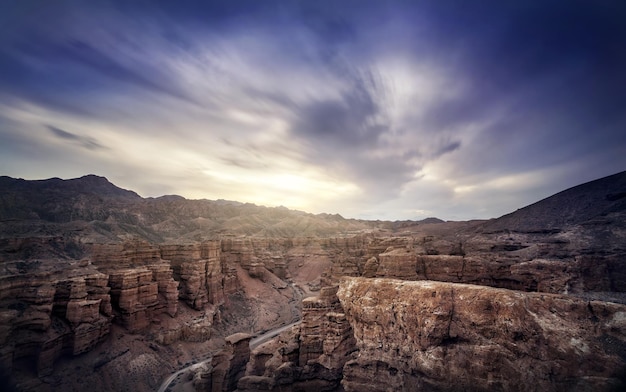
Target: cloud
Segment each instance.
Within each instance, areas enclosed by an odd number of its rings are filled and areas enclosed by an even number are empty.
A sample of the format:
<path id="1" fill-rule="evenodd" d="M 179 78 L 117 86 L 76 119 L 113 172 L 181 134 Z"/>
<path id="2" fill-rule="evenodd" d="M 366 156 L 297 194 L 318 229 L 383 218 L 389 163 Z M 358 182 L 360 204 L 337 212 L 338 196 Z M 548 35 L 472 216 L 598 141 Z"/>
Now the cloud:
<path id="1" fill-rule="evenodd" d="M 363 75 L 357 72 L 349 73 L 345 72 L 338 76 L 339 81 L 347 84 L 345 90 L 340 92 L 340 96 L 336 99 L 314 100 L 303 105 L 296 112 L 297 119 L 291 126 L 291 132 L 322 143 L 329 143 L 338 145 L 342 148 L 357 148 L 377 143 L 382 134 L 388 131 L 389 125 L 384 112 L 384 103 L 379 102 L 384 95 L 382 91 L 384 87 L 374 79 L 370 72 Z"/>
<path id="2" fill-rule="evenodd" d="M 48 130 L 57 137 L 59 138 L 73 143 L 88 150 L 96 150 L 109 149 L 100 143 L 95 139 L 91 137 L 86 136 L 82 136 L 48 125 L 46 126 Z"/>
<path id="3" fill-rule="evenodd" d="M 437 157 L 441 156 L 445 154 L 453 152 L 457 150 L 461 147 L 461 142 L 459 141 L 448 141 L 442 145 L 435 151 L 434 156 Z"/>
<path id="4" fill-rule="evenodd" d="M 263 170 L 268 168 L 267 164 L 256 162 L 250 159 L 243 159 L 231 157 L 222 157 L 221 160 L 228 165 L 230 165 L 241 168 L 246 169 L 259 170 Z"/>
<path id="5" fill-rule="evenodd" d="M 160 191 L 192 197 L 228 198 L 267 204 L 286 205 L 314 212 L 338 212 L 345 216 L 403 219 L 424 210 L 444 218 L 489 217 L 579 182 L 623 169 L 626 143 L 624 104 L 626 100 L 626 73 L 624 9 L 620 2 L 606 2 L 602 7 L 576 0 L 564 7 L 559 1 L 513 3 L 485 2 L 470 5 L 445 1 L 240 2 L 216 1 L 203 3 L 159 1 L 139 4 L 114 1 L 81 2 L 73 0 L 9 16 L 0 37 L 0 135 L 5 169 L 18 176 L 22 167 L 51 176 L 78 176 L 77 167 L 124 182 L 118 185 L 155 197 Z M 34 151 L 39 161 L 28 166 Z"/>
<path id="6" fill-rule="evenodd" d="M 160 72 L 153 67 L 146 66 L 138 67 L 136 65 L 148 65 L 134 63 L 129 66 L 118 62 L 116 58 L 123 58 L 128 55 L 123 44 L 120 49 L 109 49 L 110 54 L 81 39 L 74 39 L 57 45 L 53 44 L 42 48 L 34 48 L 38 52 L 28 54 L 44 58 L 48 61 L 57 61 L 62 64 L 67 63 L 87 68 L 105 77 L 114 82 L 133 85 L 150 90 L 158 94 L 165 94 L 194 103 L 193 99 L 187 96 L 178 88 L 170 83 L 166 74 Z"/>
<path id="7" fill-rule="evenodd" d="M 324 166 L 337 174 L 358 184 L 371 196 L 395 191 L 407 179 L 416 168 L 410 161 L 404 160 L 402 155 L 386 148 L 383 137 L 391 131 L 391 125 L 385 115 L 383 103 L 379 102 L 381 98 L 380 87 L 372 82 L 355 76 L 347 90 L 342 92 L 339 99 L 315 100 L 302 105 L 294 111 L 294 119 L 289 128 L 291 134 L 300 139 L 309 147 L 304 153 L 308 160 L 315 165 Z"/>

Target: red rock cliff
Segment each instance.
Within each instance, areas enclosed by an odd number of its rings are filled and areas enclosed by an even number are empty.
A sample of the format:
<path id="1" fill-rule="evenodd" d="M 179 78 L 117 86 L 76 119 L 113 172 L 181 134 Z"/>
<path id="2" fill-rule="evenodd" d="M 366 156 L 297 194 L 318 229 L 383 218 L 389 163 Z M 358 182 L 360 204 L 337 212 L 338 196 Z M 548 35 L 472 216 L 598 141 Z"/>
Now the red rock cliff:
<path id="1" fill-rule="evenodd" d="M 411 282 L 387 279 L 343 278 L 337 294 L 354 333 L 358 350 L 357 358 L 345 364 L 342 384 L 346 391 L 421 390 L 550 391 L 597 390 L 615 385 L 626 364 L 626 305 L 596 301 L 589 302 L 563 295 L 528 293 L 479 286 L 428 281 Z"/>

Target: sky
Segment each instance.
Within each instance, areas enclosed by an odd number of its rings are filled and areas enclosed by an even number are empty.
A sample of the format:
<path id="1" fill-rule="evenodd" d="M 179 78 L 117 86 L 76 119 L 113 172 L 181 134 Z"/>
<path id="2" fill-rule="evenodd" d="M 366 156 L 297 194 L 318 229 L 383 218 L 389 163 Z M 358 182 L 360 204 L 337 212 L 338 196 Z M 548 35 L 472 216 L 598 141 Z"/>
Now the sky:
<path id="1" fill-rule="evenodd" d="M 146 1 L 0 0 L 0 174 L 26 179 L 73 178 L 93 173 L 149 198 L 173 193 L 192 199 L 223 199 L 296 209 L 314 213 L 338 213 L 347 218 L 400 220 L 435 216 L 449 221 L 498 217 L 572 186 L 626 170 L 626 4 L 623 0 L 427 1 L 295 1 Z"/>

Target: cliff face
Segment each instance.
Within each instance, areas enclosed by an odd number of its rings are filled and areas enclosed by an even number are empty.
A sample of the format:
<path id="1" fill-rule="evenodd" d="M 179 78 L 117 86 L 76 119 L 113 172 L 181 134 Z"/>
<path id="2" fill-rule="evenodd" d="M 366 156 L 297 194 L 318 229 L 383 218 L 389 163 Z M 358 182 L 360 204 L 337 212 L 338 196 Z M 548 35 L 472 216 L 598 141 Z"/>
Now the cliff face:
<path id="1" fill-rule="evenodd" d="M 278 343 L 270 342 L 252 351 L 250 362 L 245 375 L 238 383 L 238 391 L 280 390 L 319 391 L 334 391 L 340 388 L 344 365 L 351 357 L 351 353 L 356 349 L 352 330 L 337 296 L 338 287 L 336 283 L 343 276 L 359 276 L 363 270 L 367 259 L 381 249 L 386 249 L 390 244 L 407 243 L 405 238 L 379 239 L 364 235 L 321 239 L 318 241 L 309 240 L 294 242 L 294 250 L 306 244 L 316 249 L 314 254 L 303 255 L 298 250 L 296 262 L 310 265 L 318 258 L 324 256 L 328 262 L 328 267 L 318 280 L 321 287 L 314 290 L 318 295 L 302 299 L 302 309 L 301 324 L 278 338 Z M 293 258 L 294 252 L 290 252 Z"/>
<path id="2" fill-rule="evenodd" d="M 97 271 L 86 262 L 62 263 L 56 260 L 30 261 L 3 263 L 3 273 L 0 279 L 0 367 L 9 374 L 14 362 L 26 357 L 35 357 L 38 375 L 47 375 L 52 373 L 54 361 L 62 354 L 76 355 L 89 351 L 105 338 L 109 332 L 112 315 L 112 311 L 107 276 Z"/>
<path id="3" fill-rule="evenodd" d="M 369 377 L 385 380 L 381 372 L 400 374 L 384 382 L 401 388 L 418 385 L 440 390 L 451 387 L 450 381 L 464 376 L 453 372 L 453 367 L 466 365 L 454 362 L 449 365 L 407 362 L 405 368 L 388 358 L 397 354 L 393 350 L 380 356 L 379 342 L 373 332 L 360 332 L 355 308 L 347 307 L 360 305 L 361 292 L 344 288 L 343 276 L 390 278 L 419 282 L 425 279 L 513 289 L 518 303 L 506 298 L 507 307 L 518 308 L 516 329 L 489 345 L 483 341 L 474 344 L 485 358 L 500 355 L 495 363 L 468 351 L 479 362 L 493 367 L 489 371 L 471 368 L 493 382 L 475 388 L 507 390 L 510 386 L 500 379 L 510 371 L 498 366 L 506 358 L 516 367 L 532 367 L 546 383 L 579 389 L 592 385 L 611 385 L 620 366 L 605 348 L 616 342 L 620 348 L 623 330 L 614 326 L 598 332 L 607 345 L 598 344 L 589 337 L 549 334 L 539 339 L 537 330 L 525 330 L 520 326 L 530 323 L 528 314 L 535 313 L 537 326 L 551 321 L 547 314 L 535 308 L 524 308 L 535 295 L 527 292 L 607 296 L 607 292 L 620 293 L 623 270 L 618 248 L 600 253 L 588 246 L 584 234 L 518 234 L 466 236 L 457 242 L 449 237 L 423 236 L 385 237 L 359 236 L 317 239 L 228 237 L 223 240 L 181 244 L 152 244 L 141 240 L 114 244 L 84 244 L 84 251 L 91 256 L 83 261 L 4 261 L 2 309 L 4 343 L 0 351 L 3 368 L 11 370 L 12 364 L 22 358 L 36 358 L 39 376 L 53 374 L 54 363 L 60 356 L 85 354 L 106 338 L 113 322 L 128 331 L 153 336 L 155 342 L 165 345 L 182 341 L 207 341 L 219 329 L 251 332 L 297 318 L 296 307 L 302 310 L 302 324 L 285 344 L 274 349 L 260 348 L 252 353 L 253 368 L 241 378 L 239 390 L 260 390 L 288 385 L 304 390 L 336 390 L 343 380 L 345 390 L 364 388 L 359 383 Z M 455 284 L 448 290 L 434 290 L 438 303 L 423 309 L 444 315 L 414 327 L 422 330 L 420 339 L 435 339 L 414 347 L 407 340 L 396 346 L 440 356 L 454 349 L 455 356 L 469 346 L 463 338 L 439 336 L 437 330 L 447 328 L 452 307 L 464 302 L 453 295 Z M 568 352 L 557 358 L 549 355 L 566 350 L 554 342 L 582 340 L 598 358 L 583 357 L 572 361 L 601 361 L 613 364 L 611 375 L 577 365 L 582 373 L 569 373 L 558 366 L 573 366 Z M 399 321 L 388 319 L 398 306 L 414 314 L 427 302 L 420 294 L 399 289 L 395 295 L 410 298 L 406 303 L 390 303 L 387 313 L 381 311 L 367 322 L 391 339 Z M 492 318 L 486 310 L 503 308 L 495 302 L 471 310 L 500 328 L 501 309 Z M 593 312 L 616 313 L 611 304 L 591 301 Z M 297 304 L 301 295 L 290 282 L 319 295 Z M 367 291 L 371 301 L 381 301 L 374 294 L 385 295 L 386 290 L 373 283 Z M 587 309 L 575 298 L 564 296 L 559 304 L 571 299 L 576 314 Z M 531 346 L 545 344 L 547 356 L 531 356 Z M 510 339 L 519 350 L 501 352 L 495 349 Z M 194 317 L 180 318 L 180 308 L 200 312 Z M 601 328 L 596 324 L 579 323 L 579 328 Z M 532 360 L 557 363 L 543 368 Z M 476 327 L 478 322 L 470 317 L 469 325 Z M 469 297 L 485 302 L 477 293 Z M 426 316 L 406 322 L 412 325 Z M 340 280 L 342 288 L 338 299 L 337 288 Z M 595 317 L 581 314 L 579 320 Z M 510 379 L 522 382 L 519 374 Z M 495 295 L 486 289 L 486 297 Z"/>
<path id="4" fill-rule="evenodd" d="M 338 286 L 321 288 L 319 296 L 303 299 L 302 320 L 300 325 L 281 335 L 277 341 L 267 343 L 252 351 L 250 361 L 245 374 L 239 381 L 237 390 L 241 391 L 280 390 L 285 389 L 303 391 L 334 391 L 339 389 L 345 363 L 350 359 L 350 355 L 355 349 L 355 342 L 351 328 L 336 295 Z"/>
<path id="5" fill-rule="evenodd" d="M 226 261 L 221 258 L 219 241 L 209 241 L 199 244 L 175 245 L 160 245 L 159 250 L 162 258 L 169 261 L 174 273 L 176 280 L 180 282 L 180 298 L 188 305 L 197 310 L 204 308 L 207 304 L 221 305 L 224 301 L 225 296 L 224 289 L 224 280 L 229 280 L 233 276 L 224 276 Z M 228 287 L 226 292 L 234 292 L 233 288 Z"/>
<path id="6" fill-rule="evenodd" d="M 365 262 L 364 275 L 376 271 L 377 275 L 387 274 L 405 279 L 342 277 L 339 285 L 323 287 L 319 296 L 303 300 L 302 323 L 295 332 L 284 334 L 276 345 L 262 346 L 252 352 L 251 365 L 239 385 L 240 391 L 279 390 L 286 385 L 301 390 L 379 391 L 384 390 L 490 390 L 547 391 L 595 390 L 621 385 L 626 363 L 626 306 L 616 303 L 580 299 L 594 292 L 580 293 L 576 296 L 555 293 L 567 292 L 567 284 L 579 290 L 585 287 L 577 273 L 563 279 L 568 270 L 567 261 L 537 260 L 525 263 L 491 261 L 461 256 L 416 254 L 415 248 L 388 248 L 376 258 L 372 256 Z M 464 280 L 484 283 L 480 286 L 447 282 L 425 281 L 423 272 L 436 279 L 458 282 Z M 496 288 L 499 284 L 512 285 L 520 290 Z M 600 297 L 607 296 L 607 292 L 595 292 Z M 332 282 L 333 277 L 329 275 L 325 279 Z M 396 246 L 403 241 L 395 238 Z"/>
<path id="7" fill-rule="evenodd" d="M 482 285 L 531 292 L 535 291 L 552 293 L 577 294 L 592 292 L 626 292 L 626 250 L 622 245 L 626 239 L 622 225 L 591 224 L 565 228 L 559 232 L 539 233 L 465 234 L 455 243 L 446 238 L 437 240 L 427 236 L 410 238 L 406 246 L 391 246 L 367 261 L 362 276 L 371 277 L 385 277 L 406 280 L 431 280 Z M 626 213 L 619 216 L 626 217 Z"/>
<path id="8" fill-rule="evenodd" d="M 427 281 L 413 282 L 385 279 L 343 278 L 337 294 L 353 331 L 358 351 L 356 358 L 345 365 L 342 384 L 346 391 L 425 390 L 459 390 L 556 391 L 604 389 L 618 384 L 620 374 L 626 367 L 626 306 L 612 303 L 580 300 L 569 296 L 519 292 L 478 286 Z"/>
<path id="9" fill-rule="evenodd" d="M 226 338 L 225 347 L 213 357 L 209 369 L 201 373 L 199 378 L 203 380 L 203 383 L 195 383 L 196 389 L 219 392 L 226 392 L 235 390 L 238 381 L 243 374 L 250 356 L 250 342 L 251 336 L 243 333 L 237 333 Z"/>
<path id="10" fill-rule="evenodd" d="M 204 342 L 218 333 L 233 331 L 255 332 L 298 319 L 301 307 L 300 300 L 307 290 L 319 290 L 321 272 L 338 259 L 362 253 L 363 240 L 299 238 L 261 238 L 227 237 L 222 240 L 180 244 L 156 244 L 139 240 L 105 244 L 95 243 L 81 245 L 86 258 L 81 260 L 52 259 L 16 260 L 2 260 L 0 279 L 0 365 L 5 373 L 11 373 L 14 364 L 23 360 L 37 363 L 38 377 L 54 375 L 54 365 L 61 356 L 76 356 L 89 352 L 109 337 L 112 325 L 118 325 L 126 332 L 150 337 L 156 344 L 169 345 L 175 342 Z M 326 306 L 330 310 L 341 307 L 334 293 Z M 321 345 L 325 335 L 315 343 L 305 343 L 306 347 L 323 352 Z M 19 248 L 21 241 L 7 242 L 4 250 Z M 42 244 L 42 248 L 56 246 L 58 238 Z M 312 311 L 316 307 L 305 302 L 305 312 Z M 341 366 L 335 365 L 333 371 L 340 377 Z M 114 353 L 105 354 L 104 359 L 118 354 Z M 107 364 L 97 369 L 106 370 Z"/>

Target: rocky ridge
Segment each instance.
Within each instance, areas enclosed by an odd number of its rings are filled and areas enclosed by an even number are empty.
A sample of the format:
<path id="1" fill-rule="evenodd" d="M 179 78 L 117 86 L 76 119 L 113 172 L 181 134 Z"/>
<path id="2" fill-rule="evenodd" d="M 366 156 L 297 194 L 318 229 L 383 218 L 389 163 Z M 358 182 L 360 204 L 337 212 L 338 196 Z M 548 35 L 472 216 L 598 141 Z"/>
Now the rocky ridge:
<path id="1" fill-rule="evenodd" d="M 381 223 L 345 219 L 338 215 L 321 214 L 315 215 L 280 207 L 271 208 L 229 201 L 189 200 L 179 196 L 164 196 L 157 198 L 143 198 L 133 192 L 119 188 L 103 177 L 90 175 L 69 180 L 54 179 L 31 181 L 0 176 L 0 231 L 2 239 L 19 239 L 52 237 L 59 236 L 65 241 L 63 245 L 77 248 L 68 250 L 72 258 L 81 257 L 81 243 L 107 243 L 133 239 L 139 239 L 154 243 L 170 242 L 174 243 L 195 242 L 218 239 L 223 235 L 241 235 L 277 238 L 316 236 L 334 236 L 338 234 L 378 228 Z M 32 256 L 38 249 L 34 247 L 20 250 Z"/>

